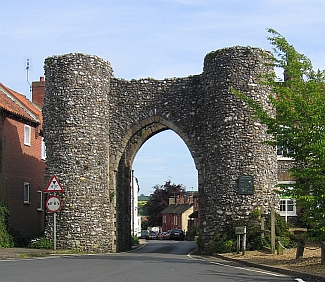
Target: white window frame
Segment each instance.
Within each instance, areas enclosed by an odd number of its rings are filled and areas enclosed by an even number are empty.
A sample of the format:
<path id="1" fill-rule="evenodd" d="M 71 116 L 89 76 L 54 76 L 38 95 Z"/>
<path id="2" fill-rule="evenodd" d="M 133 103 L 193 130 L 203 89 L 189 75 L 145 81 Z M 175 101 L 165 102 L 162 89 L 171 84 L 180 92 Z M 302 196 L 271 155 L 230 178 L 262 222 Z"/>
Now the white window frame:
<path id="1" fill-rule="evenodd" d="M 289 149 L 285 146 L 280 146 L 278 145 L 276 146 L 277 150 L 277 155 L 280 156 L 285 156 L 289 154 L 290 153 Z"/>
<path id="2" fill-rule="evenodd" d="M 31 126 L 25 124 L 24 127 L 24 145 L 29 146 L 31 145 Z"/>
<path id="3" fill-rule="evenodd" d="M 295 199 L 289 198 L 281 198 L 280 201 L 280 207 L 283 206 L 284 208 L 281 212 L 281 207 L 279 213 L 282 216 L 286 216 L 284 217 L 291 216 L 297 216 L 296 209 L 296 203 Z M 288 208 L 288 207 L 292 207 L 290 211 Z"/>
<path id="4" fill-rule="evenodd" d="M 293 160 L 293 158 L 291 157 L 287 157 L 288 153 L 290 153 L 289 149 L 285 145 L 281 146 L 277 145 L 276 147 L 277 159 L 280 160 Z M 285 129 L 289 129 L 291 127 L 285 126 L 281 126 L 284 132 Z"/>
<path id="5" fill-rule="evenodd" d="M 280 216 L 284 216 L 287 223 L 287 217 L 292 216 L 297 216 L 296 207 L 296 201 L 294 198 L 290 198 L 290 197 L 288 198 L 281 198 L 280 200 L 280 209 L 281 209 L 281 205 L 285 207 L 283 211 L 280 210 L 279 212 Z M 294 184 L 296 182 L 294 181 L 279 181 L 278 184 L 282 184 L 290 186 L 290 184 Z M 288 211 L 288 207 L 291 206 L 293 206 L 292 211 Z M 281 202 L 285 202 L 283 203 L 281 203 Z"/>
<path id="6" fill-rule="evenodd" d="M 28 182 L 24 182 L 24 204 L 30 204 L 30 184 Z"/>
<path id="7" fill-rule="evenodd" d="M 177 215 L 174 215 L 174 224 L 176 227 L 178 223 L 176 222 L 178 222 L 177 217 Z"/>
<path id="8" fill-rule="evenodd" d="M 38 202 L 37 211 L 43 211 L 43 192 L 40 190 L 37 191 L 38 197 Z"/>
<path id="9" fill-rule="evenodd" d="M 41 159 L 44 160 L 46 159 L 46 148 L 43 136 L 42 138 L 41 143 Z"/>
<path id="10" fill-rule="evenodd" d="M 278 146 L 276 146 L 277 160 L 293 160 L 293 158 L 291 157 L 284 156 L 289 152 L 287 148 L 283 146 L 282 147 Z M 285 154 L 283 153 L 286 152 Z"/>

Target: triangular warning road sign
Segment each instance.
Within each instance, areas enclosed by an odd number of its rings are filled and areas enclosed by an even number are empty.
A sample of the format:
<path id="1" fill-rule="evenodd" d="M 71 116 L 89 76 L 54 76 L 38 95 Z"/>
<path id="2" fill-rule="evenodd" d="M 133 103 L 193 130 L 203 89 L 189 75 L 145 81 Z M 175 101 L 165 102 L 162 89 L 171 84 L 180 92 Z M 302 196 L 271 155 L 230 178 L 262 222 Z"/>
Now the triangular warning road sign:
<path id="1" fill-rule="evenodd" d="M 45 190 L 45 192 L 62 192 L 64 191 L 59 181 L 55 175 L 53 175 L 48 184 Z"/>

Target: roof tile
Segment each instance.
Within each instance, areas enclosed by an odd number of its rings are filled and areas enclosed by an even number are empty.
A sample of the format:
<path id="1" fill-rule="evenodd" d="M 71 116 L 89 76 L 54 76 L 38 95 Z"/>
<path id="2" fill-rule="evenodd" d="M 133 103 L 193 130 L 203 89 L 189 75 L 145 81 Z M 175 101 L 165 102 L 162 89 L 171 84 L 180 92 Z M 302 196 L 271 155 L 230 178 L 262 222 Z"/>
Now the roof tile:
<path id="1" fill-rule="evenodd" d="M 41 109 L 34 104 L 23 95 L 7 87 L 0 83 L 0 108 L 12 114 L 17 116 L 28 120 L 35 123 L 42 123 L 42 114 Z"/>
<path id="2" fill-rule="evenodd" d="M 160 213 L 165 214 L 181 214 L 188 210 L 188 209 L 193 207 L 193 204 L 173 204 L 168 206 Z"/>

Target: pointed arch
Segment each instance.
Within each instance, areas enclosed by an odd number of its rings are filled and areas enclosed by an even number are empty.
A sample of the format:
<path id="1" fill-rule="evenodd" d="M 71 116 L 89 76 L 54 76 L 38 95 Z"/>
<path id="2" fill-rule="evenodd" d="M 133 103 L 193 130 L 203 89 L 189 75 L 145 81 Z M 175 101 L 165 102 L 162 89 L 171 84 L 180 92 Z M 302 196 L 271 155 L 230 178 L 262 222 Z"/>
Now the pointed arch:
<path id="1" fill-rule="evenodd" d="M 154 115 L 139 122 L 130 128 L 122 139 L 121 144 L 120 151 L 118 155 L 118 160 L 119 160 L 125 152 L 126 161 L 128 165 L 132 164 L 136 155 L 136 154 L 144 143 L 153 136 L 161 132 L 169 129 L 175 132 L 184 142 L 188 148 L 192 157 L 193 157 L 196 168 L 197 170 L 199 167 L 199 162 L 198 158 L 193 151 L 192 147 L 192 143 L 190 139 L 186 134 L 179 129 L 176 125 L 169 121 L 157 115 Z M 111 168 L 116 171 L 117 169 L 118 162 Z"/>

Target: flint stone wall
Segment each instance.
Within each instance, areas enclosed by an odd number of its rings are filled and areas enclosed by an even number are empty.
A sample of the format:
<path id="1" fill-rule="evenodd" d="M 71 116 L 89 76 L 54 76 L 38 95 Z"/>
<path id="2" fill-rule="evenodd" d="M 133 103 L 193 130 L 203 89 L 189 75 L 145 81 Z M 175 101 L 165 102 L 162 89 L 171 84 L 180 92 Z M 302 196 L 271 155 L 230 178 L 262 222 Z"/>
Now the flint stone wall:
<path id="1" fill-rule="evenodd" d="M 63 248 L 77 248 L 90 252 L 122 251 L 130 249 L 130 178 L 134 157 L 141 146 L 152 136 L 164 130 L 170 129 L 174 131 L 182 138 L 192 155 L 198 172 L 200 203 L 201 237 L 203 242 L 200 246 L 201 253 L 209 253 L 214 243 L 215 236 L 237 221 L 245 218 L 253 209 L 263 206 L 267 212 L 273 206 L 278 207 L 278 197 L 272 192 L 277 180 L 277 165 L 275 148 L 261 143 L 267 138 L 265 127 L 252 118 L 248 105 L 231 94 L 231 87 L 243 92 L 248 96 L 260 102 L 267 110 L 272 111 L 268 103 L 269 89 L 257 83 L 259 74 L 271 71 L 265 64 L 267 52 L 257 48 L 236 46 L 211 52 L 205 57 L 203 73 L 195 76 L 157 80 L 150 78 L 129 81 L 113 77 L 110 64 L 98 57 L 80 54 L 70 54 L 46 58 L 45 64 L 46 88 L 43 112 L 44 118 L 44 133 L 47 150 L 47 163 L 46 180 L 56 173 L 65 188 L 62 209 L 58 214 L 58 245 Z M 253 195 L 238 195 L 238 178 L 243 175 L 254 176 L 255 189 Z M 47 234 L 53 229 L 51 215 L 47 215 Z"/>

